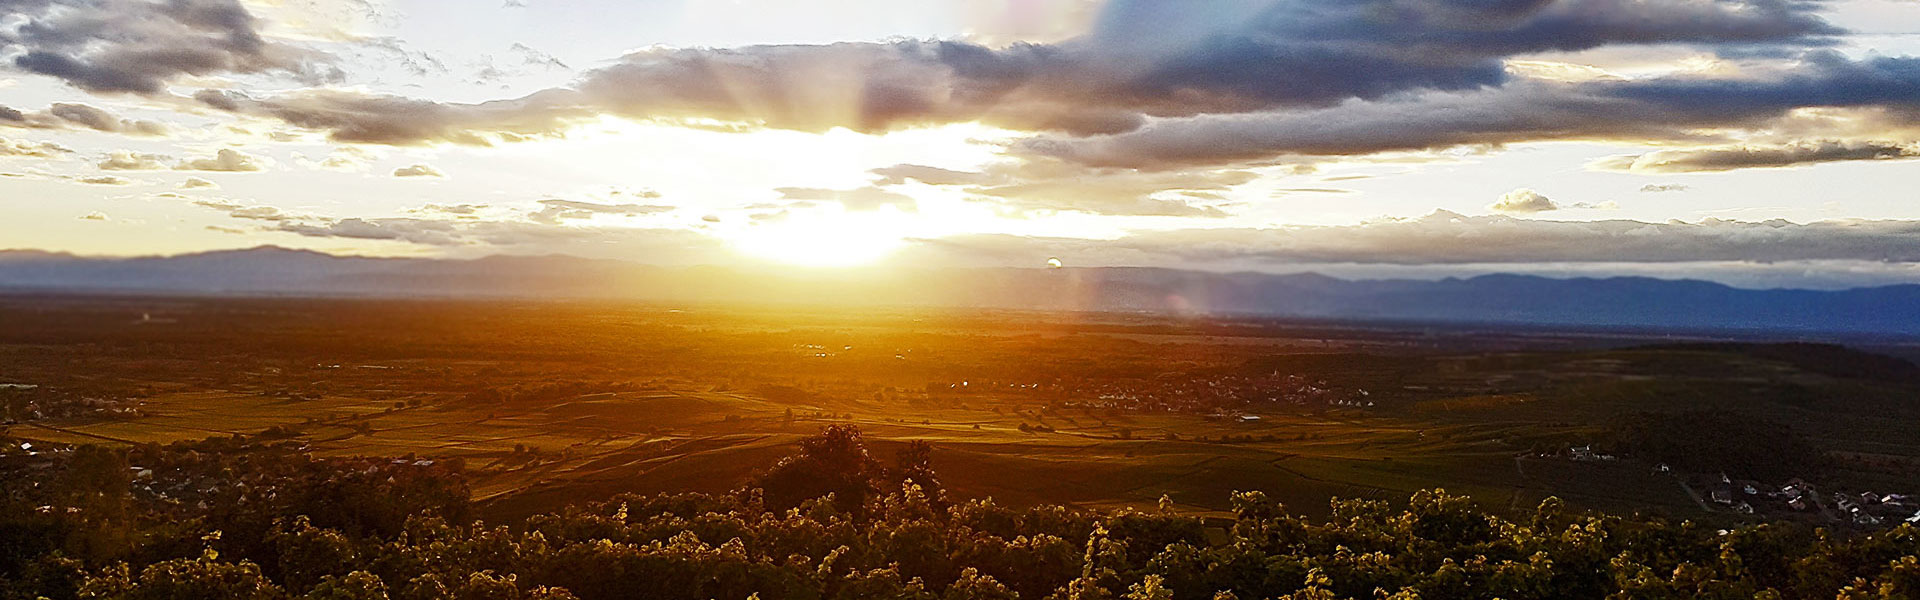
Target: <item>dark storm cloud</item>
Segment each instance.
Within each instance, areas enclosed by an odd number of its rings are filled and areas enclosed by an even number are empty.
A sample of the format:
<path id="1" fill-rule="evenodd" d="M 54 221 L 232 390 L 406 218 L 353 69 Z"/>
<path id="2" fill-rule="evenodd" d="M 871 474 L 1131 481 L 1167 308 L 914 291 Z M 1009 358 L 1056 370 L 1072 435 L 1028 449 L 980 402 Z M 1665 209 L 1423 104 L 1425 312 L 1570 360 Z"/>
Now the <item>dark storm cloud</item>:
<path id="1" fill-rule="evenodd" d="M 163 91 L 168 82 L 180 76 L 278 72 L 310 78 L 326 74 L 324 56 L 262 39 L 255 18 L 236 0 L 16 0 L 0 3 L 0 12 L 12 16 L 17 24 L 0 30 L 0 47 L 14 53 L 14 68 L 58 78 L 78 88 L 93 92 L 156 94 Z"/>
<path id="2" fill-rule="evenodd" d="M 1325 109 L 1203 116 L 1164 120 L 1125 134 L 1090 137 L 1045 136 L 1020 142 L 1015 151 L 1087 164 L 1155 169 L 1256 160 L 1287 155 L 1347 155 L 1566 139 L 1712 141 L 1698 130 L 1718 128 L 1761 128 L 1800 107 L 1920 107 L 1920 59 L 1901 57 L 1851 61 L 1823 51 L 1808 55 L 1800 66 L 1781 73 L 1727 81 L 1678 76 L 1640 80 L 1565 83 L 1531 80 L 1514 82 L 1500 88 L 1461 93 L 1434 93 L 1382 102 L 1353 102 Z"/>
<path id="3" fill-rule="evenodd" d="M 638 119 L 710 119 L 762 127 L 815 131 L 843 127 L 866 132 L 974 120 L 1014 129 L 1082 136 L 1133 132 L 1152 118 L 1330 106 L 1353 100 L 1380 100 L 1411 92 L 1479 90 L 1508 83 L 1501 58 L 1528 52 L 1589 49 L 1610 44 L 1756 44 L 1803 47 L 1825 44 L 1838 30 L 1813 13 L 1818 4 L 1785 0 L 1309 0 L 1178 3 L 1123 0 L 1111 3 L 1091 34 L 1055 45 L 1018 44 L 998 49 L 952 40 L 641 51 L 585 74 L 573 87 L 549 90 L 513 101 L 466 105 L 337 92 L 246 100 L 225 96 L 201 98 L 213 107 L 275 116 L 299 126 L 328 131 L 335 140 L 395 144 L 443 142 L 472 144 L 559 132 L 578 120 L 606 114 Z"/>
<path id="4" fill-rule="evenodd" d="M 1606 83 L 1596 85 L 1605 95 L 1709 119 L 1739 119 L 1774 113 L 1785 107 L 1820 106 L 1848 107 L 1871 106 L 1910 108 L 1920 107 L 1920 58 L 1878 56 L 1855 61 L 1833 51 L 1814 51 L 1801 56 L 1802 67 L 1771 77 L 1715 79 L 1674 77 L 1630 84 Z"/>

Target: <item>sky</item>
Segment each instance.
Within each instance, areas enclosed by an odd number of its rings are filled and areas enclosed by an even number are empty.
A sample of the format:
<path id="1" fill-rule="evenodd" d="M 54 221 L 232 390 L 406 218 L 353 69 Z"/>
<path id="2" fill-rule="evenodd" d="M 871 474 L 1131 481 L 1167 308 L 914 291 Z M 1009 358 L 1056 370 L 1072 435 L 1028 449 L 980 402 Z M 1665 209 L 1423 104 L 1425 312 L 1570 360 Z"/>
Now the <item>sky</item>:
<path id="1" fill-rule="evenodd" d="M 0 247 L 107 256 L 175 254 L 270 245 L 361 255 L 449 257 L 564 254 L 669 265 L 711 264 L 785 269 L 956 266 L 1136 266 L 1423 278 L 1495 273 L 1709 279 L 1743 287 L 1842 288 L 1920 280 L 1920 0 L 505 0 L 0 0 Z"/>

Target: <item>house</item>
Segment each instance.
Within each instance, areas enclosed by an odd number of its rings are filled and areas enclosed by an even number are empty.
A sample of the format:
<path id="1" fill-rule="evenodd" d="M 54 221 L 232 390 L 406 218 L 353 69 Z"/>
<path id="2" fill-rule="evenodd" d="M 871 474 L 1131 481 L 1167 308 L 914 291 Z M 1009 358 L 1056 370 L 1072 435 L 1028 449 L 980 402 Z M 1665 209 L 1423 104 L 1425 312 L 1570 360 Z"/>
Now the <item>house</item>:
<path id="1" fill-rule="evenodd" d="M 1796 496 L 1789 500 L 1787 503 L 1790 508 L 1796 511 L 1807 511 L 1810 505 L 1808 501 L 1803 497 Z M 1916 516 L 1920 519 L 1920 514 Z"/>
<path id="2" fill-rule="evenodd" d="M 1711 500 L 1716 503 L 1726 505 L 1732 504 L 1733 500 L 1731 489 L 1722 487 L 1711 490 L 1710 495 Z"/>
<path id="3" fill-rule="evenodd" d="M 1670 467 L 1664 463 L 1657 463 L 1653 469 L 1653 473 L 1670 473 L 1671 471 Z"/>
<path id="4" fill-rule="evenodd" d="M 1741 514 L 1745 514 L 1750 515 L 1755 513 L 1755 510 L 1752 505 L 1747 502 L 1743 501 L 1738 503 L 1733 507 L 1735 511 Z"/>

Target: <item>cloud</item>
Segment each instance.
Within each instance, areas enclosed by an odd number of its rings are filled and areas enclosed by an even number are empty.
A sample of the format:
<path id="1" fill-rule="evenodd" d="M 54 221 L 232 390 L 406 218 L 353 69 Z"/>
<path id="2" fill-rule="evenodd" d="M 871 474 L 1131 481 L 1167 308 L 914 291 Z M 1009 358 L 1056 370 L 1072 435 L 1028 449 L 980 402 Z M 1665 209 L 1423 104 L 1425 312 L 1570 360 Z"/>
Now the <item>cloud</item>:
<path id="1" fill-rule="evenodd" d="M 484 85 L 497 83 L 503 79 L 528 75 L 534 69 L 546 71 L 568 71 L 572 70 L 566 63 L 551 55 L 533 48 L 523 43 L 515 42 L 509 48 L 509 52 L 517 59 L 504 66 L 497 63 L 492 55 L 482 55 L 475 64 L 477 68 L 469 83 Z"/>
<path id="2" fill-rule="evenodd" d="M 1115 216 L 1161 216 L 1218 218 L 1227 216 L 1226 212 L 1216 207 L 1198 204 L 1193 198 L 1166 195 L 1170 192 L 1206 192 L 1210 190 L 1224 190 L 1252 179 L 1252 174 L 1185 173 L 1163 176 L 1130 172 L 1114 172 L 1078 180 L 1069 178 L 1039 177 L 1001 185 L 971 187 L 966 190 L 1021 212 L 1042 211 L 1066 211 Z"/>
<path id="3" fill-rule="evenodd" d="M 1010 264 L 1030 263 L 1033 256 L 1073 256 L 1077 264 L 1102 264 L 1261 269 L 1300 264 L 1467 265 L 1730 262 L 1735 263 L 1780 263 L 1796 261 L 1850 261 L 1920 263 L 1920 220 L 1837 220 L 1801 224 L 1780 220 L 1753 222 L 1716 219 L 1654 223 L 1629 220 L 1563 221 L 1528 219 L 1502 215 L 1470 216 L 1438 211 L 1425 217 L 1384 220 L 1349 226 L 1295 226 L 1260 229 L 1222 228 L 1144 231 L 1113 240 L 1028 237 L 996 234 L 968 235 L 920 241 L 922 258 Z"/>
<path id="4" fill-rule="evenodd" d="M 168 156 L 157 154 L 140 153 L 123 150 L 117 150 L 110 153 L 108 157 L 97 163 L 97 167 L 103 170 L 132 171 L 155 170 L 163 170 L 168 168 L 163 161 L 172 160 Z"/>
<path id="5" fill-rule="evenodd" d="M 0 137 L 0 157 L 57 158 L 70 153 L 74 151 L 54 143 L 12 139 Z"/>
<path id="6" fill-rule="evenodd" d="M 430 220 L 403 218 L 369 219 L 363 218 L 345 218 L 319 223 L 311 223 L 282 221 L 275 230 L 311 237 L 326 237 L 377 240 L 393 240 L 425 245 L 442 246 L 460 245 L 465 243 L 457 233 L 461 226 L 451 221 Z"/>
<path id="7" fill-rule="evenodd" d="M 100 185 L 119 186 L 132 185 L 133 181 L 122 177 L 107 175 L 100 176 L 90 176 L 75 178 L 74 181 L 85 184 L 94 185 Z"/>
<path id="8" fill-rule="evenodd" d="M 1747 145 L 1703 147 L 1663 150 L 1637 155 L 1616 156 L 1593 163 L 1594 168 L 1623 171 L 1660 173 L 1714 172 L 1748 168 L 1781 168 L 1832 162 L 1906 159 L 1920 157 L 1920 145 L 1886 142 L 1829 140 L 1775 145 Z"/>
<path id="9" fill-rule="evenodd" d="M 1531 189 L 1522 188 L 1513 190 L 1503 195 L 1495 202 L 1487 207 L 1495 212 L 1529 214 L 1559 210 L 1560 206 L 1547 197 Z"/>
<path id="10" fill-rule="evenodd" d="M 248 205 L 225 199 L 203 199 L 192 201 L 192 204 L 224 212 L 233 218 L 249 220 L 276 222 L 292 221 L 298 218 L 294 215 L 287 213 L 276 207 L 265 205 Z"/>
<path id="11" fill-rule="evenodd" d="M 219 189 L 218 184 L 209 180 L 197 177 L 187 177 L 179 186 L 180 189 Z"/>
<path id="12" fill-rule="evenodd" d="M 527 214 L 527 218 L 535 223 L 558 224 L 565 220 L 583 220 L 590 219 L 599 214 L 630 216 L 659 213 L 674 210 L 674 206 L 629 203 L 607 204 L 559 199 L 546 199 L 538 202 L 542 208 Z"/>
<path id="13" fill-rule="evenodd" d="M 445 177 L 444 173 L 434 167 L 424 164 L 414 164 L 409 166 L 398 168 L 392 172 L 392 176 L 397 177 Z"/>
<path id="14" fill-rule="evenodd" d="M 476 215 L 488 206 L 479 204 L 438 204 L 430 203 L 410 211 L 425 214 L 442 214 L 462 216 L 469 216 Z"/>
<path id="15" fill-rule="evenodd" d="M 874 169 L 870 172 L 879 177 L 875 181 L 875 185 L 900 185 L 911 179 L 930 185 L 979 185 L 993 183 L 1002 183 L 1006 181 L 1004 177 L 983 173 L 954 170 L 915 164 L 899 164 L 893 166 Z"/>
<path id="16" fill-rule="evenodd" d="M 522 59 L 522 64 L 529 66 L 535 66 L 549 69 L 566 70 L 571 68 L 566 63 L 551 55 L 533 48 L 522 43 L 516 42 L 510 46 L 510 51 Z"/>
<path id="17" fill-rule="evenodd" d="M 1120 168 L 1097 168 L 1041 158 L 1030 158 L 1026 160 L 995 163 L 978 172 L 952 170 L 921 165 L 901 164 L 872 170 L 876 186 L 899 185 L 910 179 L 929 185 L 956 186 L 980 200 L 995 202 L 1017 213 L 1068 211 L 1120 216 L 1226 217 L 1226 211 L 1202 204 L 1198 200 L 1219 200 L 1220 194 L 1259 177 L 1255 172 L 1237 169 L 1154 172 Z"/>
<path id="18" fill-rule="evenodd" d="M 410 49 L 404 40 L 390 36 L 363 36 L 356 39 L 357 46 L 374 51 L 381 55 L 386 63 L 396 65 L 415 76 L 423 76 L 448 73 L 449 69 L 440 59 L 427 52 Z"/>
<path id="19" fill-rule="evenodd" d="M 175 170 L 209 171 L 216 172 L 252 172 L 264 170 L 270 162 L 264 158 L 247 154 L 232 149 L 224 148 L 218 150 L 214 157 L 184 160 L 174 166 Z"/>
<path id="20" fill-rule="evenodd" d="M 1690 190 L 1690 186 L 1683 184 L 1645 184 L 1638 190 L 1643 193 L 1655 193 L 1682 192 Z"/>
<path id="21" fill-rule="evenodd" d="M 892 207 L 902 212 L 917 212 L 918 206 L 915 200 L 909 196 L 870 186 L 847 190 L 794 187 L 784 187 L 775 189 L 783 199 L 799 201 L 822 201 L 839 203 L 848 211 L 874 211 L 886 207 Z"/>
<path id="22" fill-rule="evenodd" d="M 1158 169 L 1267 160 L 1285 156 L 1335 156 L 1556 140 L 1703 142 L 1743 133 L 1763 133 L 1791 120 L 1796 109 L 1819 107 L 1920 110 L 1920 58 L 1873 58 L 1856 62 L 1822 50 L 1800 56 L 1791 68 L 1728 79 L 1681 75 L 1637 79 L 1572 82 L 1520 79 L 1499 87 L 1463 92 L 1432 92 L 1316 109 L 1217 114 L 1159 120 L 1138 130 L 1112 135 L 1081 137 L 1043 135 L 1021 140 L 1012 147 L 1014 154 L 1051 157 L 1090 165 Z"/>
<path id="23" fill-rule="evenodd" d="M 317 161 L 301 153 L 293 153 L 295 163 L 306 168 L 350 172 L 358 172 L 367 170 L 371 163 L 381 157 L 378 153 L 364 148 L 353 146 L 343 146 L 330 149 L 325 157 Z"/>
<path id="24" fill-rule="evenodd" d="M 1520 54 L 1591 49 L 1614 44 L 1697 44 L 1801 48 L 1827 45 L 1841 30 L 1822 20 L 1815 4 L 1786 0 L 1716 0 L 1637 2 L 1622 0 L 1503 1 L 1259 0 L 1210 4 L 1207 10 L 1142 0 L 1108 2 L 1092 33 L 1065 42 L 991 47 L 957 41 L 902 41 L 642 50 L 587 72 L 575 84 L 505 101 L 457 104 L 336 90 L 314 90 L 257 98 L 215 93 L 201 100 L 218 109 L 277 117 L 296 126 L 325 131 L 334 140 L 386 144 L 454 143 L 475 145 L 562 134 L 569 126 L 601 116 L 670 121 L 703 120 L 815 132 L 840 127 L 868 133 L 937 124 L 977 121 L 1015 130 L 1054 132 L 1074 137 L 1126 133 L 1159 119 L 1338 106 L 1353 101 L 1382 101 L 1427 91 L 1470 92 L 1509 84 L 1503 60 Z"/>
<path id="25" fill-rule="evenodd" d="M 474 104 L 458 104 L 344 90 L 310 89 L 257 99 L 227 91 L 195 96 L 210 107 L 231 106 L 234 112 L 275 118 L 297 127 L 324 131 L 335 142 L 405 145 L 444 143 L 481 146 L 561 135 L 569 126 L 597 118 L 595 111 L 577 104 L 575 92 L 554 89 L 518 99 Z"/>
<path id="26" fill-rule="evenodd" d="M 27 112 L 0 105 L 0 126 L 35 129 L 60 130 L 82 129 L 134 136 L 154 137 L 171 135 L 175 129 L 170 126 L 156 121 L 121 118 L 103 109 L 80 103 L 54 103 L 43 111 Z"/>
<path id="27" fill-rule="evenodd" d="M 99 211 L 94 211 L 80 217 L 81 220 L 98 221 L 107 221 L 111 219 L 104 213 Z"/>
<path id="28" fill-rule="evenodd" d="M 270 205 L 249 204 L 227 199 L 197 199 L 190 204 L 223 212 L 231 218 L 259 222 L 262 230 L 289 233 L 310 237 L 385 240 L 430 246 L 472 246 L 496 248 L 516 246 L 538 246 L 595 248 L 596 235 L 605 243 L 598 246 L 602 249 L 632 235 L 636 231 L 654 232 L 640 237 L 665 236 L 664 230 L 580 227 L 562 221 L 589 218 L 594 214 L 643 214 L 670 210 L 674 207 L 643 205 L 611 205 L 563 200 L 542 200 L 543 210 L 525 214 L 525 220 L 486 220 L 473 218 L 484 205 L 428 205 L 410 212 L 422 215 L 447 214 L 454 219 L 410 217 L 336 217 L 291 213 Z M 705 235 L 678 229 L 682 242 Z"/>
<path id="29" fill-rule="evenodd" d="M 728 252 L 721 241 L 707 235 L 682 229 L 604 228 L 553 225 L 519 221 L 464 220 L 460 221 L 399 217 L 286 220 L 268 226 L 266 230 L 297 234 L 306 237 L 389 241 L 444 248 L 470 248 L 477 252 L 520 251 L 544 254 L 551 253 L 612 254 L 630 258 L 637 257 L 655 264 L 695 264 L 709 261 Z"/>
<path id="30" fill-rule="evenodd" d="M 14 68 L 57 78 L 81 90 L 98 93 L 161 94 L 170 81 L 185 76 L 205 76 L 235 73 L 283 73 L 310 80 L 328 77 L 327 56 L 263 38 L 255 18 L 236 0 L 11 0 L 2 5 L 16 25 L 0 30 L 0 50 L 11 56 Z"/>

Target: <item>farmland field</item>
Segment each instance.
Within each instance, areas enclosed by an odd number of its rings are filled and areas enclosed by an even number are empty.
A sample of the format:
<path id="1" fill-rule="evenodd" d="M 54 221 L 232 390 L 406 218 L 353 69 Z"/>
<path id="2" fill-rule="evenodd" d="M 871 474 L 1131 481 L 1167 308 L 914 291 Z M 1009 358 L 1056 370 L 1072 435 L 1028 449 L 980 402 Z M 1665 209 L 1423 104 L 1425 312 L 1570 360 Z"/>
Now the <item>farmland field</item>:
<path id="1" fill-rule="evenodd" d="M 1550 495 L 1584 507 L 1701 516 L 1712 511 L 1682 487 L 1679 473 L 1655 473 L 1651 460 L 1574 461 L 1556 453 L 1602 440 L 1623 415 L 1717 409 L 1788 423 L 1818 451 L 1857 459 L 1795 475 L 1841 486 L 1887 486 L 1914 479 L 1920 417 L 1910 373 L 1837 369 L 1833 363 L 1788 360 L 1748 345 L 1651 346 L 1630 334 L 1557 336 L 1460 329 L 1416 336 L 1322 323 L 1180 321 L 1121 315 L 793 311 L 624 305 L 106 298 L 77 302 L 15 296 L 0 302 L 0 319 L 19 324 L 0 333 L 0 381 L 34 388 L 11 391 L 9 436 L 41 443 L 137 445 L 242 435 L 298 442 L 314 454 L 460 463 L 483 514 L 505 520 L 624 492 L 728 491 L 827 425 L 856 425 L 879 455 L 925 440 L 950 495 L 1021 505 L 1060 503 L 1088 507 L 1154 507 L 1165 497 L 1181 510 L 1218 515 L 1236 490 L 1261 490 L 1301 513 L 1325 513 L 1329 498 L 1404 498 L 1416 489 L 1447 488 L 1497 510 L 1528 510 Z"/>

